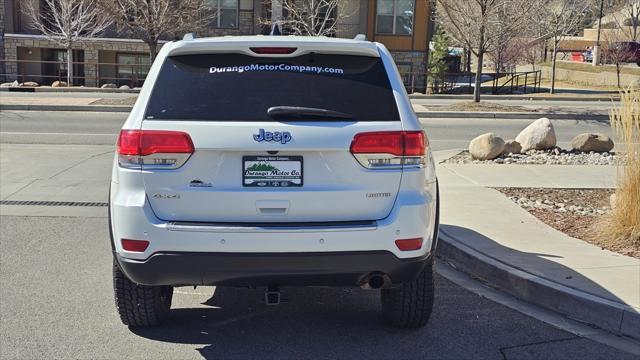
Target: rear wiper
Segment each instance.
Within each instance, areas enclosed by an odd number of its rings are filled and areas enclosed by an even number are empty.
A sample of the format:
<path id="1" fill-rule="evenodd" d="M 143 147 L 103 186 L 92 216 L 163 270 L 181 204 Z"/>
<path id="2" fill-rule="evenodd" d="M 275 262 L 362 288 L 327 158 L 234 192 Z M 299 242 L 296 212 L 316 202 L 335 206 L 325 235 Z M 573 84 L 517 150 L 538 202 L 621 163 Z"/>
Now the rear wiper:
<path id="1" fill-rule="evenodd" d="M 276 120 L 305 120 L 321 118 L 324 119 L 347 120 L 353 119 L 353 115 L 346 113 L 325 109 L 305 107 L 287 106 L 276 106 L 268 108 L 267 112 L 268 116 Z"/>

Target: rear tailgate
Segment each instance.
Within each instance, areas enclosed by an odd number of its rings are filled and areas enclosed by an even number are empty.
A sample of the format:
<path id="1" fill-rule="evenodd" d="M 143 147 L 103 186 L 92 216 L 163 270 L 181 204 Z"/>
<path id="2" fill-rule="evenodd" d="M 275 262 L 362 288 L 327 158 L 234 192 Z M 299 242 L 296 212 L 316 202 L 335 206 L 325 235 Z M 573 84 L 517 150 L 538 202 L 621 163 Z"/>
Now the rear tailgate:
<path id="1" fill-rule="evenodd" d="M 191 136 L 195 150 L 184 166 L 174 170 L 143 170 L 146 193 L 156 215 L 163 220 L 217 222 L 316 222 L 374 220 L 386 217 L 391 210 L 398 190 L 402 173 L 400 169 L 371 170 L 362 166 L 349 151 L 354 134 L 375 131 L 401 131 L 402 127 L 394 97 L 382 62 L 378 57 L 309 53 L 288 58 L 276 57 L 255 57 L 244 54 L 204 54 L 175 56 L 167 59 L 156 82 L 142 125 L 142 130 L 174 130 L 186 132 Z M 327 109 L 353 115 L 351 119 L 271 119 L 266 112 L 272 106 L 292 106 Z M 276 177 L 282 173 L 293 176 Z"/>

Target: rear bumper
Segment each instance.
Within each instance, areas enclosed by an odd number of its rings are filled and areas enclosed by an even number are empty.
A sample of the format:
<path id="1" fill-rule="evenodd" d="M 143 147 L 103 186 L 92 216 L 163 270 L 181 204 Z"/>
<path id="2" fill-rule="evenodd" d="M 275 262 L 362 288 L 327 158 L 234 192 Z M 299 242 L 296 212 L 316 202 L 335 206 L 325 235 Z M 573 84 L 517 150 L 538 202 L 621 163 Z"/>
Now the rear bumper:
<path id="1" fill-rule="evenodd" d="M 422 193 L 410 192 L 402 193 L 398 198 L 392 212 L 384 219 L 366 222 L 345 222 L 338 224 L 296 224 L 274 223 L 269 226 L 258 226 L 254 224 L 199 223 L 169 222 L 157 218 L 146 200 L 146 194 L 142 193 L 137 196 L 128 197 L 126 191 L 118 191 L 118 196 L 112 193 L 110 211 L 113 235 L 112 244 L 115 251 L 122 257 L 142 261 L 157 253 L 183 253 L 187 252 L 208 253 L 299 253 L 387 251 L 399 258 L 414 258 L 423 256 L 430 251 L 435 240 L 433 236 L 437 224 L 436 213 L 436 194 L 435 183 Z M 395 239 L 424 238 L 422 249 L 401 252 L 395 244 Z M 143 252 L 132 252 L 123 250 L 120 239 L 148 240 L 150 246 Z"/>
<path id="2" fill-rule="evenodd" d="M 392 283 L 401 283 L 412 279 L 419 274 L 432 258 L 432 252 L 416 258 L 402 259 L 387 251 L 363 251 L 358 252 L 291 253 L 207 253 L 177 252 L 155 253 L 145 260 L 136 260 L 123 257 L 115 253 L 116 260 L 122 270 L 133 282 L 144 285 L 217 285 L 240 286 L 266 286 L 270 285 L 289 286 L 360 286 L 371 273 L 387 275 Z"/>

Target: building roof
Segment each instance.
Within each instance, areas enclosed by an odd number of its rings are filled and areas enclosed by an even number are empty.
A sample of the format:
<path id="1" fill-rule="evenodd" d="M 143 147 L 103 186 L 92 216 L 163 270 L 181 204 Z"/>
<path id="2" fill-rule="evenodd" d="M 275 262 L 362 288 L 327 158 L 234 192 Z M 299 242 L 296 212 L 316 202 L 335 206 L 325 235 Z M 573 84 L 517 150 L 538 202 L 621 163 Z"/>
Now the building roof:
<path id="1" fill-rule="evenodd" d="M 584 51 L 588 47 L 592 47 L 596 44 L 594 40 L 586 39 L 582 37 L 568 37 L 561 40 L 559 44 L 559 51 Z"/>

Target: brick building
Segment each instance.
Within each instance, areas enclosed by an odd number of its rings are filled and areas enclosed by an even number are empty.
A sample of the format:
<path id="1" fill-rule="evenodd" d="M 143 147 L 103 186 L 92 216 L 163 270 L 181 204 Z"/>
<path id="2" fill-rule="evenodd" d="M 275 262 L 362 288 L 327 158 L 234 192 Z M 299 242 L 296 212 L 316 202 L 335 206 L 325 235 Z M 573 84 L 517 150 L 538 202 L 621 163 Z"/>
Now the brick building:
<path id="1" fill-rule="evenodd" d="M 343 14 L 338 22 L 336 36 L 351 38 L 358 34 L 365 34 L 367 39 L 385 44 L 392 53 L 409 89 L 424 90 L 428 44 L 432 27 L 429 6 L 432 1 L 418 0 L 341 0 L 338 10 Z M 66 51 L 33 30 L 28 20 L 19 7 L 27 1 L 40 2 L 42 0 L 0 0 L 0 81 L 35 81 L 45 85 L 66 77 Z M 78 85 L 95 86 L 111 83 L 139 86 L 144 79 L 149 65 L 148 47 L 141 41 L 112 31 L 105 33 L 102 37 L 87 39 L 74 46 L 74 83 Z M 282 14 L 282 4 L 277 0 L 206 0 L 217 14 L 208 28 L 200 32 L 199 36 L 245 35 L 262 34 L 267 31 L 260 21 L 267 16 L 276 18 Z"/>

